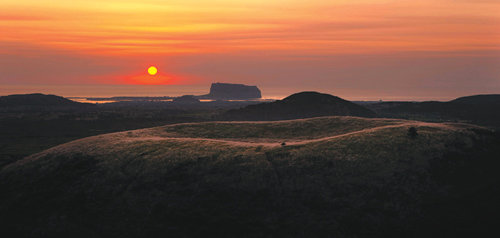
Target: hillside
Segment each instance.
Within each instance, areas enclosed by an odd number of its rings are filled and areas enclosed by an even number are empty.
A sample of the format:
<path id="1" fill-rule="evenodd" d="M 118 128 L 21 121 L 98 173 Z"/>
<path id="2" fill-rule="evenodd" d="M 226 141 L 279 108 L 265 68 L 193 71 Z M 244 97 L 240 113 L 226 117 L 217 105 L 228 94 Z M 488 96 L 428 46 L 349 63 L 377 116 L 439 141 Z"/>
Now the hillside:
<path id="1" fill-rule="evenodd" d="M 227 120 L 279 120 L 305 118 L 336 115 L 341 116 L 354 116 L 371 117 L 375 116 L 375 113 L 361 106 L 332 95 L 315 92 L 302 92 L 291 95 L 283 100 L 279 100 L 274 102 L 252 105 L 239 109 L 230 110 L 224 114 L 223 114 L 221 118 Z"/>
<path id="2" fill-rule="evenodd" d="M 175 103 L 184 104 L 197 104 L 201 101 L 194 96 L 190 95 L 185 95 L 183 96 L 177 97 L 173 99 L 174 104 Z"/>
<path id="3" fill-rule="evenodd" d="M 486 218 L 498 213 L 498 177 L 499 137 L 488 130 L 465 124 L 448 123 L 443 124 L 391 119 L 372 119 L 352 117 L 320 117 L 320 118 L 267 122 L 218 122 L 186 123 L 89 137 L 55 147 L 4 167 L 0 172 L 0 222 L 3 231 L 16 236 L 107 237 L 147 237 L 156 236 L 190 237 L 209 236 L 232 237 L 372 237 L 413 235 L 419 237 L 440 234 L 444 236 L 457 235 L 479 235 L 495 225 L 494 221 Z M 410 127 L 417 128 L 418 136 L 407 135 Z"/>
<path id="4" fill-rule="evenodd" d="M 450 101 L 452 103 L 473 104 L 480 105 L 492 104 L 495 105 L 500 105 L 500 94 L 490 94 L 488 95 L 477 95 L 461 97 Z"/>
<path id="5" fill-rule="evenodd" d="M 60 109 L 83 108 L 95 106 L 94 105 L 86 103 L 81 103 L 70 100 L 63 97 L 58 96 L 54 95 L 48 95 L 36 93 L 37 94 L 20 94 L 16 95 L 0 96 L 0 110 L 28 110 L 32 109 L 37 110 L 51 110 Z"/>
<path id="6" fill-rule="evenodd" d="M 500 127 L 500 95 L 476 95 L 472 96 L 461 97 L 447 102 L 428 101 L 430 102 L 385 102 L 366 105 L 367 107 L 376 112 L 383 117 L 390 117 L 416 119 L 423 120 L 446 121 L 459 121 L 487 126 Z"/>

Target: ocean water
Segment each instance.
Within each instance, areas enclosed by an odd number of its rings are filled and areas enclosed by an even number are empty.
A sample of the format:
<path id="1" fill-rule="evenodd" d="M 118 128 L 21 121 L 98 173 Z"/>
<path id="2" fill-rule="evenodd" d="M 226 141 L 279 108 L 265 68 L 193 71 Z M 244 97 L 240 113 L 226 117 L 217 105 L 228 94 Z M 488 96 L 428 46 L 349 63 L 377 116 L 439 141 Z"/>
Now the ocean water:
<path id="1" fill-rule="evenodd" d="M 0 84 L 0 96 L 16 94 L 40 93 L 57 95 L 65 97 L 71 97 L 75 100 L 83 100 L 90 97 L 108 98 L 117 96 L 144 97 L 154 97 L 192 95 L 201 95 L 208 94 L 210 89 L 210 83 L 202 85 L 93 85 L 89 84 L 77 85 L 42 85 L 32 84 L 4 85 Z M 282 99 L 294 93 L 305 91 L 316 91 L 331 94 L 352 101 L 424 101 L 428 100 L 447 101 L 462 96 L 470 95 L 479 93 L 456 92 L 454 95 L 426 94 L 417 94 L 413 95 L 407 94 L 400 94 L 406 92 L 399 92 L 395 93 L 339 88 L 335 89 L 313 88 L 281 87 L 268 87 L 257 85 L 261 91 L 264 99 L 270 99 L 277 100 Z"/>

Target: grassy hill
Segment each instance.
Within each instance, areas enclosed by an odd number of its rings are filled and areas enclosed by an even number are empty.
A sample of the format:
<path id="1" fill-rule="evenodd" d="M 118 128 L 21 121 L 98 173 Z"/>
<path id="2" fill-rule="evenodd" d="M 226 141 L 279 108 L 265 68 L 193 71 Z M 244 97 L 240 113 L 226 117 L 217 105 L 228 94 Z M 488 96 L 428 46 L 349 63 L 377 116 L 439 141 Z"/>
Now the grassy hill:
<path id="1" fill-rule="evenodd" d="M 486 105 L 486 104 L 499 106 L 500 104 L 500 94 L 484 94 L 482 95 L 476 95 L 460 97 L 449 102 L 455 103 L 470 104 L 482 105 Z"/>
<path id="2" fill-rule="evenodd" d="M 280 120 L 306 118 L 325 116 L 350 116 L 373 117 L 376 115 L 374 112 L 362 106 L 332 95 L 315 92 L 301 92 L 290 95 L 282 100 L 278 100 L 274 102 L 263 103 L 254 105 L 250 105 L 243 108 L 230 110 L 225 113 L 221 116 L 221 119 L 226 120 L 253 120 L 257 121 L 262 120 Z"/>
<path id="3" fill-rule="evenodd" d="M 0 112 L 5 111 L 17 111 L 38 110 L 42 110 L 72 109 L 76 109 L 87 108 L 96 106 L 92 104 L 75 102 L 60 96 L 36 93 L 34 94 L 21 94 L 4 96 L 0 96 Z"/>
<path id="4" fill-rule="evenodd" d="M 321 117 L 287 121 L 259 122 L 211 122 L 179 124 L 89 137 L 55 147 L 4 167 L 0 172 L 0 222 L 3 230 L 18 236 L 127 237 L 147 237 L 165 235 L 176 237 L 210 236 L 235 237 L 360 237 L 446 235 L 480 234 L 495 226 L 495 221 L 485 218 L 499 213 L 498 200 L 499 137 L 487 129 L 466 124 L 448 123 L 443 124 L 391 119 L 372 119 L 352 117 Z M 408 133 L 410 127 L 416 128 L 418 135 L 411 137 Z"/>
<path id="5" fill-rule="evenodd" d="M 462 97 L 446 102 L 429 101 L 427 102 L 386 102 L 370 104 L 365 106 L 376 112 L 379 116 L 384 117 L 407 118 L 421 120 L 444 121 L 459 121 L 487 126 L 500 128 L 500 95 L 478 95 Z"/>

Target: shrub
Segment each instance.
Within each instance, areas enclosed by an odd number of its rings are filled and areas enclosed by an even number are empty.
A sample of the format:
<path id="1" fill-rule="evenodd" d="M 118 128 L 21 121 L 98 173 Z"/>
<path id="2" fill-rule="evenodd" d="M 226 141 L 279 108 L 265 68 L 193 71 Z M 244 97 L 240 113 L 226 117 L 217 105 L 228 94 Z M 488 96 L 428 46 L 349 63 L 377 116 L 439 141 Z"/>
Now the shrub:
<path id="1" fill-rule="evenodd" d="M 408 130 L 408 137 L 409 135 L 412 139 L 416 138 L 417 134 L 418 136 L 417 129 L 414 127 L 410 127 Z"/>

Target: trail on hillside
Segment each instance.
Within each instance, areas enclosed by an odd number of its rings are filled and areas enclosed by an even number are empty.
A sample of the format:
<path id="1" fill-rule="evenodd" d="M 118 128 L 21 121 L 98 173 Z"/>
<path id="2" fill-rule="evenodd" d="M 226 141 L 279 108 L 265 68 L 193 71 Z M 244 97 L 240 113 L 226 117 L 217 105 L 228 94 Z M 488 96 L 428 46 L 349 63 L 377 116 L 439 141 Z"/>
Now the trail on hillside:
<path id="1" fill-rule="evenodd" d="M 453 127 L 449 125 L 445 124 L 434 123 L 420 122 L 409 122 L 393 125 L 389 125 L 370 128 L 360 130 L 346 133 L 339 135 L 325 137 L 313 139 L 300 140 L 286 139 L 277 139 L 276 138 L 277 142 L 256 142 L 238 141 L 226 139 L 219 139 L 194 137 L 166 137 L 156 136 L 134 137 L 128 137 L 124 139 L 127 141 L 158 141 L 165 140 L 188 141 L 207 141 L 223 143 L 241 147 L 254 147 L 258 146 L 271 147 L 277 147 L 282 146 L 282 142 L 286 144 L 286 146 L 295 145 L 301 145 L 311 143 L 324 141 L 343 137 L 357 134 L 374 132 L 385 129 L 402 127 L 409 126 L 427 126 L 438 127 L 444 129 L 452 129 Z"/>

